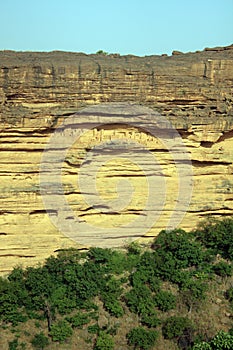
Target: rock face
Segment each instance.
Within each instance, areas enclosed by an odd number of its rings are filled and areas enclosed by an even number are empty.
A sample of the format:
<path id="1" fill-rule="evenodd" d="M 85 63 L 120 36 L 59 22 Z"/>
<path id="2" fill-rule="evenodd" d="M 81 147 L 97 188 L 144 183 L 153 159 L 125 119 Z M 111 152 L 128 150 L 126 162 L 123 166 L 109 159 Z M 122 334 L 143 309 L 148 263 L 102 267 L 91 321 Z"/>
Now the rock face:
<path id="1" fill-rule="evenodd" d="M 53 208 L 45 208 L 40 191 L 39 171 L 43 152 L 56 127 L 86 106 L 104 103 L 132 102 L 149 107 L 171 122 L 181 136 L 192 161 L 193 179 L 193 190 L 190 204 L 179 227 L 193 229 L 199 221 L 209 215 L 216 216 L 232 215 L 233 211 L 233 64 L 233 46 L 222 48 L 207 49 L 202 52 L 184 54 L 180 53 L 172 56 L 155 56 L 143 57 L 111 55 L 107 56 L 76 53 L 53 52 L 49 53 L 32 53 L 4 51 L 0 52 L 0 237 L 0 273 L 6 273 L 17 264 L 30 265 L 40 262 L 57 250 L 80 245 L 64 235 L 50 220 L 49 215 L 57 215 Z M 166 226 L 169 217 L 174 210 L 177 198 L 174 194 L 177 190 L 176 169 L 169 153 L 160 142 L 146 131 L 139 128 L 114 122 L 110 127 L 95 127 L 87 132 L 69 151 L 65 157 L 62 175 L 65 196 L 75 214 L 83 220 L 97 227 L 119 227 L 134 220 L 145 204 L 147 189 L 145 180 L 137 167 L 133 163 L 123 159 L 115 159 L 106 163 L 100 170 L 96 179 L 100 195 L 105 201 L 116 199 L 116 188 L 119 178 L 129 180 L 134 189 L 132 198 L 127 207 L 117 212 L 107 213 L 102 207 L 88 206 L 77 186 L 77 176 L 80 165 L 92 148 L 104 142 L 110 142 L 114 139 L 129 139 L 140 143 L 154 154 L 167 181 L 166 200 L 160 217 L 146 235 L 153 236 Z M 96 240 L 90 238 L 88 243 L 92 244 Z M 124 185 L 119 193 L 124 195 Z"/>

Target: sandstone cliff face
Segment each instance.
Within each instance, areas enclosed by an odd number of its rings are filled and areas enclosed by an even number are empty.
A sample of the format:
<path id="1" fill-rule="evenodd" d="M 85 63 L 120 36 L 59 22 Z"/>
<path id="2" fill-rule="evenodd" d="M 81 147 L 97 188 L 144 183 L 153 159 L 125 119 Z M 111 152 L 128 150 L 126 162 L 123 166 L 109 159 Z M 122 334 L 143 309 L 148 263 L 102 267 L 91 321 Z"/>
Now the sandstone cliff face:
<path id="1" fill-rule="evenodd" d="M 57 250 L 72 246 L 81 246 L 66 237 L 51 223 L 43 203 L 40 192 L 39 173 L 42 154 L 49 139 L 57 125 L 85 106 L 108 102 L 132 102 L 151 107 L 170 121 L 182 137 L 192 160 L 194 187 L 191 201 L 180 227 L 192 230 L 201 219 L 210 214 L 215 216 L 232 215 L 233 209 L 233 69 L 233 46 L 225 48 L 208 49 L 202 52 L 174 55 L 170 57 L 153 56 L 143 57 L 111 55 L 107 56 L 60 52 L 42 53 L 18 53 L 7 51 L 0 52 L 0 248 L 0 273 L 7 272 L 16 264 L 31 265 L 43 260 Z M 132 164 L 111 162 L 106 165 L 98 178 L 101 195 L 106 199 L 114 198 L 113 183 L 120 177 L 132 180 L 135 188 L 135 196 L 127 209 L 120 214 L 107 216 L 104 212 L 88 207 L 77 189 L 77 166 L 91 147 L 97 142 L 111 140 L 112 136 L 121 138 L 125 133 L 133 140 L 140 140 L 150 150 L 156 153 L 168 180 L 169 194 L 160 219 L 146 235 L 153 236 L 166 224 L 170 212 L 174 210 L 175 172 L 171 160 L 161 145 L 156 144 L 156 140 L 145 132 L 115 124 L 110 130 L 97 128 L 88 133 L 67 157 L 63 173 L 65 193 L 73 210 L 85 220 L 96 225 L 119 225 L 132 219 L 143 206 L 145 184 L 142 176 L 135 177 L 135 170 Z"/>

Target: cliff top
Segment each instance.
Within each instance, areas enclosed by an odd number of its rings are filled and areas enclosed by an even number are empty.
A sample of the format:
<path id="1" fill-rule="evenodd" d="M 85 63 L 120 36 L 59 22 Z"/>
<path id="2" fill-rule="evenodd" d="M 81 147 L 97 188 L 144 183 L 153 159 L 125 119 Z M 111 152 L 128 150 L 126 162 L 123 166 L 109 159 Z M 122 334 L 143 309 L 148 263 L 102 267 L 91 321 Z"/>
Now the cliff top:
<path id="1" fill-rule="evenodd" d="M 6 67 L 31 65 L 40 64 L 70 65 L 75 64 L 79 61 L 96 64 L 96 62 L 103 64 L 114 66 L 124 66 L 132 62 L 135 66 L 140 65 L 142 68 L 144 63 L 146 67 L 149 66 L 156 62 L 160 64 L 169 62 L 169 65 L 173 63 L 178 64 L 184 61 L 192 62 L 209 59 L 233 59 L 233 44 L 225 47 L 206 48 L 202 51 L 183 53 L 179 51 L 173 51 L 171 56 L 165 55 L 155 55 L 140 57 L 142 56 L 126 55 L 122 55 L 114 53 L 106 54 L 105 53 L 87 54 L 79 52 L 74 52 L 54 51 L 48 52 L 14 51 L 8 50 L 0 51 L 0 67 Z"/>

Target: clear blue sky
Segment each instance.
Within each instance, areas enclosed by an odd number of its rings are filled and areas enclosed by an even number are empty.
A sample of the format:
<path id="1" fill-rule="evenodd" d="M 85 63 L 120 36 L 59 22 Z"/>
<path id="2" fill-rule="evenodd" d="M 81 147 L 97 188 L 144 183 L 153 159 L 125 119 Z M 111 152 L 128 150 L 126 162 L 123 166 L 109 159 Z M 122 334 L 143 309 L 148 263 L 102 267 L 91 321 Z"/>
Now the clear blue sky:
<path id="1" fill-rule="evenodd" d="M 101 50 L 123 54 L 129 53 L 143 56 L 145 55 L 166 53 L 170 54 L 173 49 L 185 52 L 199 50 L 208 47 L 229 45 L 233 43 L 233 0 L 91 0 L 2 0 L 0 8 L 0 50 L 7 49 L 25 51 L 46 51 L 59 50 L 92 53 Z"/>

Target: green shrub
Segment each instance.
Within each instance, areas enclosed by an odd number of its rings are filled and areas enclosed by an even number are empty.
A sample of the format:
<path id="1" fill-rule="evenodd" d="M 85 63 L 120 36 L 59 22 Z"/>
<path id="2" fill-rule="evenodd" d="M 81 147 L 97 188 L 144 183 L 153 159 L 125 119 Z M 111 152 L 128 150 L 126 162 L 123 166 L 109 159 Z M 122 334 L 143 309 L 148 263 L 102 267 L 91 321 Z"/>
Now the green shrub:
<path id="1" fill-rule="evenodd" d="M 129 254 L 134 255 L 140 255 L 142 250 L 142 249 L 139 243 L 134 241 L 135 242 L 131 242 L 128 247 L 128 249 L 127 249 Z"/>
<path id="2" fill-rule="evenodd" d="M 78 313 L 70 317 L 66 317 L 66 319 L 70 324 L 71 322 L 72 327 L 80 328 L 80 329 L 84 326 L 82 325 L 88 324 L 90 320 L 87 314 L 83 313 Z"/>
<path id="3" fill-rule="evenodd" d="M 150 328 L 154 328 L 158 326 L 161 323 L 157 315 L 157 312 L 153 309 L 149 311 L 148 310 L 141 314 L 141 322 L 144 326 L 145 325 Z"/>
<path id="4" fill-rule="evenodd" d="M 25 350 L 26 348 L 26 343 L 24 342 L 19 343 L 19 341 L 16 337 L 15 339 L 9 342 L 8 345 L 8 349 L 11 350 Z"/>
<path id="5" fill-rule="evenodd" d="M 213 350 L 210 344 L 206 342 L 203 342 L 195 344 L 192 348 L 192 350 Z"/>
<path id="6" fill-rule="evenodd" d="M 91 247 L 89 250 L 88 255 L 89 259 L 98 263 L 104 264 L 108 262 L 110 259 L 112 254 L 112 250 L 111 249 L 107 249 L 96 247 Z"/>
<path id="7" fill-rule="evenodd" d="M 9 349 L 10 350 L 17 350 L 18 348 L 19 343 L 17 338 L 14 339 L 8 343 Z"/>
<path id="8" fill-rule="evenodd" d="M 154 330 L 147 330 L 141 327 L 139 327 L 131 330 L 127 335 L 128 343 L 129 345 L 133 345 L 135 349 L 149 350 L 150 349 L 154 346 L 158 337 L 158 332 Z"/>
<path id="9" fill-rule="evenodd" d="M 3 321 L 8 323 L 8 322 L 12 323 L 13 326 L 15 326 L 20 322 L 24 322 L 27 320 L 27 316 L 25 314 L 25 310 L 21 302 L 18 297 L 18 289 L 17 291 L 18 286 L 17 286 L 12 282 L 0 277 L 0 317 Z"/>
<path id="10" fill-rule="evenodd" d="M 105 283 L 102 287 L 101 290 L 101 294 L 103 298 L 103 300 L 109 300 L 111 294 L 111 298 L 117 299 L 117 298 L 121 296 L 123 290 L 121 285 L 121 281 L 116 279 L 115 277 L 111 276 L 108 281 L 107 279 Z"/>
<path id="11" fill-rule="evenodd" d="M 203 342 L 195 344 L 192 348 L 192 350 L 229 350 L 233 349 L 233 336 L 229 333 L 227 333 L 223 331 L 219 331 L 214 337 L 213 339 L 208 342 Z"/>
<path id="12" fill-rule="evenodd" d="M 137 314 L 141 317 L 141 320 L 142 324 L 146 325 L 149 327 L 156 327 L 160 322 L 157 316 L 157 314 L 155 308 L 155 303 L 153 299 L 153 296 L 149 288 L 145 285 L 143 286 L 139 286 L 141 287 L 131 289 L 125 296 L 126 300 L 126 302 L 131 312 L 133 312 Z"/>
<path id="13" fill-rule="evenodd" d="M 227 291 L 227 292 L 226 295 L 227 293 L 227 298 L 229 301 L 233 301 L 233 287 L 230 287 Z"/>
<path id="14" fill-rule="evenodd" d="M 102 50 L 99 50 L 95 53 L 98 55 L 102 55 L 107 56 L 108 54 L 108 53 Z"/>
<path id="15" fill-rule="evenodd" d="M 115 251 L 113 250 L 110 256 L 108 261 L 107 268 L 108 272 L 116 274 L 120 274 L 124 273 L 127 268 L 128 263 L 127 261 L 127 257 L 125 253 L 120 251 L 115 250 Z"/>
<path id="16" fill-rule="evenodd" d="M 88 332 L 92 334 L 98 334 L 100 330 L 100 328 L 98 324 L 96 322 L 96 324 L 88 326 Z"/>
<path id="17" fill-rule="evenodd" d="M 158 291 L 161 284 L 161 280 L 156 275 L 156 271 L 153 267 L 152 265 L 146 266 L 144 266 L 144 259 L 142 259 L 141 263 L 140 261 L 140 266 L 138 266 L 136 271 L 130 276 L 130 281 L 132 286 L 137 288 L 146 284 L 151 290 L 152 291 Z M 153 260 L 153 257 L 151 253 L 151 260 Z"/>
<path id="18" fill-rule="evenodd" d="M 229 301 L 232 308 L 233 308 L 233 287 L 232 287 L 228 289 L 226 293 L 226 297 Z"/>
<path id="19" fill-rule="evenodd" d="M 173 260 L 176 261 L 176 266 L 180 268 L 185 268 L 193 265 L 197 265 L 201 263 L 204 259 L 204 255 L 202 247 L 200 243 L 195 241 L 191 235 L 183 230 L 178 229 L 171 231 L 161 231 L 157 238 L 156 238 L 154 242 L 153 247 L 157 252 L 169 252 L 173 255 Z"/>
<path id="20" fill-rule="evenodd" d="M 214 265 L 213 267 L 213 271 L 218 275 L 222 277 L 231 276 L 232 274 L 232 265 L 229 264 L 223 261 L 220 261 L 220 262 Z"/>
<path id="21" fill-rule="evenodd" d="M 181 287 L 181 295 L 183 299 L 183 300 L 190 309 L 193 306 L 199 306 L 206 298 L 206 293 L 208 286 L 207 284 L 197 279 L 193 279 L 189 278 Z"/>
<path id="22" fill-rule="evenodd" d="M 165 322 L 162 328 L 162 332 L 165 339 L 170 339 L 177 338 L 183 335 L 185 331 L 192 328 L 192 326 L 190 321 L 188 318 L 175 316 L 170 316 Z"/>
<path id="23" fill-rule="evenodd" d="M 142 286 L 147 282 L 150 276 L 150 272 L 146 267 L 142 266 L 141 266 L 131 275 L 130 279 L 132 286 L 137 288 L 138 287 Z"/>
<path id="24" fill-rule="evenodd" d="M 210 343 L 211 347 L 215 350 L 229 350 L 233 349 L 233 336 L 223 331 L 219 331 L 211 341 Z"/>
<path id="25" fill-rule="evenodd" d="M 50 298 L 51 305 L 62 315 L 70 313 L 70 312 L 76 308 L 77 304 L 74 295 L 68 295 L 67 289 L 65 285 L 61 286 L 60 286 L 55 290 L 51 293 Z"/>
<path id="26" fill-rule="evenodd" d="M 68 322 L 64 320 L 59 320 L 58 323 L 51 325 L 51 327 L 50 336 L 51 336 L 53 341 L 55 341 L 64 342 L 68 337 L 72 336 L 73 332 L 72 328 L 71 327 Z"/>
<path id="27" fill-rule="evenodd" d="M 104 301 L 104 306 L 109 313 L 113 316 L 118 317 L 122 317 L 124 313 L 123 309 L 119 302 L 120 301 L 114 300 L 109 300 L 105 302 Z"/>
<path id="28" fill-rule="evenodd" d="M 106 333 L 106 332 L 101 331 L 98 336 L 94 349 L 95 350 L 113 350 L 114 348 L 114 343 L 113 339 L 111 335 Z"/>
<path id="29" fill-rule="evenodd" d="M 147 314 L 152 310 L 155 308 L 153 297 L 151 291 L 146 285 L 136 288 L 131 289 L 127 294 L 126 292 L 125 296 L 126 302 L 131 312 L 133 312 L 139 314 Z"/>
<path id="30" fill-rule="evenodd" d="M 157 293 L 156 294 L 154 298 L 156 306 L 162 311 L 166 312 L 167 311 L 175 308 L 176 306 L 176 297 L 171 293 L 167 291 L 162 291 L 162 290 Z"/>
<path id="31" fill-rule="evenodd" d="M 49 343 L 48 337 L 45 336 L 43 332 L 40 333 L 35 335 L 31 342 L 32 346 L 36 349 L 43 350 Z"/>
<path id="32" fill-rule="evenodd" d="M 106 283 L 103 287 L 103 288 L 101 292 L 101 299 L 103 300 L 104 306 L 109 313 L 114 316 L 118 317 L 122 317 L 124 313 L 123 309 L 118 300 L 118 299 L 121 295 L 123 290 L 121 286 L 121 281 L 117 280 L 113 277 L 111 277 Z"/>
<path id="33" fill-rule="evenodd" d="M 215 254 L 220 253 L 224 258 L 232 260 L 233 258 L 233 218 L 228 218 L 221 221 L 210 220 L 203 224 L 199 225 L 199 229 L 194 232 L 195 236 L 208 248 L 211 248 Z"/>

